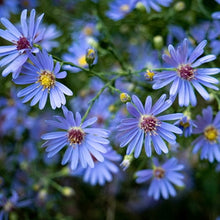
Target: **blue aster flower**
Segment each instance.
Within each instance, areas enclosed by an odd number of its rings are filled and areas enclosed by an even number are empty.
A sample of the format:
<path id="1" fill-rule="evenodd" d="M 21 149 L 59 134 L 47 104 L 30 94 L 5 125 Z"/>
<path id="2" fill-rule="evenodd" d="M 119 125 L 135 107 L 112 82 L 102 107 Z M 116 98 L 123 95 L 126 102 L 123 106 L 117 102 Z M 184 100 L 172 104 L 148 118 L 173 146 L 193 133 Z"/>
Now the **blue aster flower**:
<path id="1" fill-rule="evenodd" d="M 2 194 L 0 194 L 0 208 L 2 208 L 2 210 L 0 210 L 0 218 L 1 220 L 6 219 L 8 219 L 9 213 L 13 210 L 19 208 L 21 208 L 29 206 L 31 204 L 31 200 L 30 199 L 24 200 L 20 200 L 19 196 L 17 192 L 13 190 L 12 192 L 12 196 L 9 198 Z"/>
<path id="2" fill-rule="evenodd" d="M 212 18 L 215 19 L 220 19 L 220 11 L 219 11 L 212 13 Z M 220 0 L 214 0 L 219 4 L 220 4 Z"/>
<path id="3" fill-rule="evenodd" d="M 61 32 L 58 30 L 57 30 L 56 26 L 52 24 L 52 25 L 47 26 L 43 25 L 40 26 L 39 29 L 38 33 L 41 34 L 42 34 L 41 40 L 38 43 L 40 46 L 48 51 L 50 51 L 55 47 L 59 47 L 59 44 L 55 39 L 61 36 Z"/>
<path id="4" fill-rule="evenodd" d="M 200 136 L 192 142 L 193 147 L 194 145 L 193 153 L 197 153 L 201 148 L 201 153 L 200 158 L 203 159 L 207 159 L 211 162 L 213 162 L 215 158 L 219 163 L 220 159 L 220 113 L 219 111 L 213 120 L 213 112 L 211 107 L 210 106 L 205 109 L 203 109 L 201 117 L 199 114 L 194 122 L 197 127 L 193 129 L 193 133 L 196 134 L 200 134 Z"/>
<path id="5" fill-rule="evenodd" d="M 127 149 L 126 154 L 130 155 L 134 150 L 134 157 L 136 158 L 141 154 L 142 146 L 144 141 L 146 156 L 150 157 L 152 153 L 151 146 L 152 141 L 156 153 L 160 155 L 163 152 L 168 154 L 168 148 L 164 141 L 165 139 L 168 143 L 172 144 L 176 143 L 176 138 L 173 132 L 178 134 L 182 134 L 182 130 L 175 126 L 171 124 L 163 121 L 171 120 L 175 120 L 181 118 L 184 114 L 178 113 L 157 116 L 162 112 L 169 108 L 172 103 L 169 99 L 165 101 L 167 95 L 163 94 L 156 103 L 152 107 L 152 100 L 151 96 L 146 97 L 145 106 L 144 108 L 142 104 L 138 97 L 134 95 L 132 97 L 133 104 L 131 103 L 127 103 L 127 110 L 134 118 L 123 119 L 120 124 L 118 128 L 119 135 L 118 138 L 120 141 L 120 148 L 128 145 Z"/>
<path id="6" fill-rule="evenodd" d="M 220 54 L 220 42 L 219 38 L 220 34 L 220 21 L 215 20 L 215 22 L 214 20 L 209 31 L 208 37 L 210 41 L 210 46 L 212 49 L 212 53 L 214 53 L 216 55 Z"/>
<path id="7" fill-rule="evenodd" d="M 98 161 L 95 157 L 92 157 L 94 162 L 94 166 L 93 168 L 89 167 L 88 166 L 84 172 L 83 177 L 83 179 L 84 181 L 89 183 L 92 185 L 97 185 L 95 184 L 103 185 L 107 182 L 108 182 L 112 181 L 113 177 L 113 174 L 116 174 L 119 170 L 118 166 L 114 163 L 120 160 L 121 160 L 121 156 L 114 151 L 111 147 L 107 147 L 107 151 L 104 155 L 103 153 L 104 161 L 102 162 Z"/>
<path id="8" fill-rule="evenodd" d="M 69 49 L 69 53 L 65 54 L 64 53 L 63 59 L 66 61 L 72 62 L 77 65 L 81 67 L 87 68 L 88 66 L 88 64 L 86 60 L 86 54 L 88 49 L 92 47 L 91 46 L 86 39 L 87 38 L 81 38 L 81 39 L 76 42 L 75 42 L 71 45 Z M 73 67 L 69 65 L 64 65 L 64 68 L 73 72 L 77 72 L 81 71 L 79 68 Z M 96 64 L 98 59 L 98 56 L 96 56 L 94 61 L 93 64 Z"/>
<path id="9" fill-rule="evenodd" d="M 1 97 L 0 98 L 0 137 L 1 137 L 5 135 L 12 135 L 17 139 L 21 139 L 22 135 L 26 128 L 25 123 L 29 109 L 26 105 L 25 106 L 17 96 L 17 92 L 15 88 L 13 86 L 11 89 L 9 98 Z"/>
<path id="10" fill-rule="evenodd" d="M 145 7 L 147 12 L 149 13 L 151 10 L 151 8 L 158 12 L 162 10 L 161 9 L 160 5 L 166 7 L 167 7 L 171 4 L 172 0 L 139 0 L 139 2 L 141 2 Z"/>
<path id="11" fill-rule="evenodd" d="M 157 160 L 154 160 L 154 162 L 153 169 L 147 169 L 139 171 L 136 173 L 137 177 L 136 182 L 139 183 L 143 183 L 151 179 L 152 179 L 148 192 L 148 196 L 153 196 L 154 199 L 157 200 L 162 196 L 164 199 L 168 199 L 170 195 L 174 197 L 176 195 L 176 191 L 173 185 L 179 186 L 180 187 L 184 186 L 184 184 L 182 180 L 184 177 L 179 171 L 183 170 L 184 168 L 183 164 L 178 164 L 178 160 L 175 158 L 171 158 L 162 165 L 160 166 Z"/>
<path id="12" fill-rule="evenodd" d="M 62 84 L 55 79 L 61 79 L 66 77 L 66 71 L 60 72 L 60 64 L 57 62 L 54 68 L 53 58 L 44 50 L 38 53 L 35 57 L 30 53 L 30 59 L 33 64 L 27 62 L 24 66 L 22 70 L 23 74 L 13 81 L 16 82 L 14 83 L 23 85 L 32 84 L 27 87 L 23 89 L 18 92 L 18 97 L 24 97 L 23 102 L 24 103 L 32 99 L 31 106 L 36 105 L 39 101 L 39 109 L 44 109 L 48 96 L 48 94 L 50 98 L 50 102 L 52 109 L 59 108 L 63 105 L 65 105 L 66 101 L 64 94 L 71 96 L 72 95 L 72 91 Z"/>
<path id="13" fill-rule="evenodd" d="M 205 39 L 208 33 L 210 33 L 210 29 L 211 23 L 207 21 L 203 22 L 199 24 L 197 24 L 197 25 L 190 28 L 190 33 L 192 36 L 196 41 L 196 42 L 200 42 L 204 39 Z"/>
<path id="14" fill-rule="evenodd" d="M 209 100 L 209 95 L 204 86 L 216 90 L 219 88 L 212 84 L 216 84 L 219 82 L 216 78 L 209 76 L 216 74 L 220 72 L 220 68 L 196 68 L 204 63 L 210 62 L 217 57 L 214 55 L 207 55 L 202 57 L 198 59 L 197 58 L 201 56 L 204 51 L 203 48 L 206 46 L 207 42 L 206 40 L 202 41 L 192 52 L 191 54 L 188 54 L 188 42 L 185 38 L 182 45 L 181 45 L 175 50 L 173 46 L 169 45 L 168 49 L 169 51 L 169 55 L 165 54 L 162 57 L 164 61 L 176 70 L 170 71 L 165 71 L 161 72 L 154 76 L 155 82 L 152 89 L 159 89 L 171 83 L 170 91 L 170 95 L 174 101 L 178 93 L 178 100 L 180 106 L 187 106 L 191 103 L 193 107 L 197 104 L 197 100 L 194 91 L 193 86 L 205 100 Z"/>
<path id="15" fill-rule="evenodd" d="M 9 0 L 11 1 L 6 0 L 2 0 L 0 3 L 0 13 L 1 17 L 4 17 L 8 18 L 10 17 L 10 13 L 17 13 L 18 9 L 18 0 Z"/>
<path id="16" fill-rule="evenodd" d="M 25 9 L 29 9 L 36 8 L 37 7 L 39 2 L 37 1 L 39 0 L 19 0 L 19 3 L 21 7 Z"/>
<path id="17" fill-rule="evenodd" d="M 67 146 L 65 153 L 62 160 L 62 165 L 64 165 L 68 162 L 70 163 L 70 167 L 72 170 L 76 170 L 78 163 L 84 168 L 86 168 L 88 164 L 90 167 L 94 167 L 94 161 L 92 157 L 94 157 L 99 161 L 103 162 L 104 158 L 103 153 L 106 153 L 105 145 L 110 143 L 107 138 L 109 134 L 107 130 L 99 128 L 87 128 L 96 122 L 97 118 L 91 118 L 82 123 L 81 119 L 81 115 L 77 112 L 74 117 L 73 113 L 64 106 L 62 108 L 64 117 L 56 116 L 57 121 L 53 120 L 47 121 L 49 125 L 62 129 L 62 131 L 59 131 L 47 133 L 42 136 L 42 140 L 47 140 L 43 145 L 46 149 L 49 158 L 54 156 L 56 154 L 62 149 Z"/>
<path id="18" fill-rule="evenodd" d="M 193 127 L 197 127 L 196 126 L 194 123 L 189 117 L 185 116 L 179 120 L 173 124 L 176 125 L 182 130 L 183 130 L 183 133 L 185 137 L 187 137 L 191 136 L 193 129 Z"/>
<path id="19" fill-rule="evenodd" d="M 0 57 L 5 57 L 0 60 L 0 67 L 7 66 L 2 73 L 3 76 L 7 76 L 11 71 L 15 79 L 19 74 L 21 70 L 22 66 L 27 60 L 29 56 L 29 53 L 35 53 L 39 52 L 39 49 L 34 47 L 34 45 L 41 40 L 41 37 L 37 35 L 39 26 L 43 17 L 43 14 L 36 19 L 35 18 L 36 11 L 33 9 L 30 14 L 30 18 L 27 20 L 27 10 L 23 10 L 21 14 L 21 30 L 18 30 L 9 20 L 5 18 L 1 18 L 1 23 L 5 26 L 6 30 L 0 29 L 0 37 L 4 38 L 5 40 L 9 41 L 14 45 L 6 46 L 0 46 Z"/>
<path id="20" fill-rule="evenodd" d="M 112 19 L 113 20 L 117 21 L 123 18 L 134 9 L 136 4 L 137 0 L 116 0 L 110 3 L 110 9 L 106 12 L 106 16 Z"/>

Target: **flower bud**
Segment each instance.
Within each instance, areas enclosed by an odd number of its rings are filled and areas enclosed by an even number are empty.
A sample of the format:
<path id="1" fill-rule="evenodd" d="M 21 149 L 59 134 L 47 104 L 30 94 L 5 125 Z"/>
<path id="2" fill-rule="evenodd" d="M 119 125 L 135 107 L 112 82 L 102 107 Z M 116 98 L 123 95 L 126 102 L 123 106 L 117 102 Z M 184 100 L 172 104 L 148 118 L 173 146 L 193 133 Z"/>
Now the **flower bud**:
<path id="1" fill-rule="evenodd" d="M 64 186 L 62 190 L 62 194 L 67 197 L 69 197 L 73 195 L 74 195 L 75 192 L 74 191 L 71 187 L 65 186 Z"/>
<path id="2" fill-rule="evenodd" d="M 120 97 L 121 102 L 126 103 L 126 102 L 130 102 L 131 101 L 131 97 L 126 93 L 122 93 L 121 92 Z"/>
<path id="3" fill-rule="evenodd" d="M 162 48 L 164 44 L 164 42 L 162 36 L 158 35 L 153 38 L 154 47 L 159 50 L 162 49 Z"/>
<path id="4" fill-rule="evenodd" d="M 122 168 L 124 172 L 130 165 L 133 159 L 133 155 L 125 155 L 123 160 L 120 165 Z"/>
<path id="5" fill-rule="evenodd" d="M 87 64 L 92 65 L 96 57 L 96 51 L 92 48 L 88 48 L 86 52 L 86 60 Z"/>
<path id="6" fill-rule="evenodd" d="M 174 9 L 177 11 L 181 11 L 185 9 L 185 3 L 182 1 L 177 2 L 174 6 Z"/>

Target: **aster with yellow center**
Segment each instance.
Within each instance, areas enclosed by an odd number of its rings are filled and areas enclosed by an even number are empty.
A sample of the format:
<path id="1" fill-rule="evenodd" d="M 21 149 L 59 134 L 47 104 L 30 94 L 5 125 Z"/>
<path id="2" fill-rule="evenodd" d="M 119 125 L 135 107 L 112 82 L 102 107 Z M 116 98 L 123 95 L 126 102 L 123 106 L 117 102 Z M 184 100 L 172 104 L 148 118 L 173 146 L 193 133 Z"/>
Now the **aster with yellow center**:
<path id="1" fill-rule="evenodd" d="M 36 105 L 39 101 L 39 108 L 42 109 L 45 107 L 48 96 L 49 96 L 52 109 L 58 108 L 62 105 L 65 105 L 66 101 L 64 94 L 67 95 L 72 95 L 72 91 L 62 84 L 55 79 L 66 78 L 66 72 L 60 72 L 60 64 L 58 63 L 54 66 L 53 58 L 44 50 L 35 56 L 30 54 L 31 63 L 26 63 L 22 70 L 23 74 L 13 81 L 17 84 L 21 84 L 25 85 L 28 84 L 32 84 L 18 92 L 18 97 L 24 97 L 23 102 L 26 102 L 32 99 L 31 106 Z"/>
<path id="2" fill-rule="evenodd" d="M 206 127 L 204 131 L 204 135 L 207 140 L 211 142 L 216 142 L 218 139 L 219 133 L 218 131 L 214 126 L 210 125 Z"/>
<path id="3" fill-rule="evenodd" d="M 43 89 L 47 89 L 49 90 L 55 86 L 56 79 L 54 73 L 50 71 L 45 70 L 40 73 L 38 74 L 40 75 L 38 81 L 43 87 Z"/>
<path id="4" fill-rule="evenodd" d="M 201 117 L 199 114 L 194 122 L 196 126 L 193 130 L 194 135 L 195 134 L 200 134 L 200 136 L 195 139 L 192 143 L 194 147 L 193 149 L 193 153 L 197 153 L 200 149 L 201 151 L 200 158 L 203 159 L 207 159 L 211 162 L 212 162 L 216 159 L 218 161 L 220 161 L 220 136 L 219 138 L 220 130 L 220 112 L 218 112 L 216 116 L 213 118 L 213 112 L 211 107 L 210 106 L 205 109 L 203 109 Z"/>
<path id="5" fill-rule="evenodd" d="M 130 10 L 130 6 L 128 4 L 124 4 L 120 6 L 120 9 L 121 11 L 126 13 L 127 12 Z"/>
<path id="6" fill-rule="evenodd" d="M 82 56 L 78 58 L 78 64 L 83 67 L 87 66 L 86 57 L 86 55 L 82 55 Z"/>
<path id="7" fill-rule="evenodd" d="M 183 132 L 183 133 L 185 137 L 187 137 L 191 136 L 193 128 L 193 127 L 197 127 L 196 126 L 192 120 L 189 118 L 191 117 L 185 116 L 173 124 L 177 125 L 181 130 L 182 128 Z"/>
<path id="8" fill-rule="evenodd" d="M 110 3 L 110 8 L 107 12 L 106 15 L 110 18 L 117 21 L 118 20 L 122 19 L 126 15 L 134 9 L 137 2 L 136 0 L 115 0 Z"/>

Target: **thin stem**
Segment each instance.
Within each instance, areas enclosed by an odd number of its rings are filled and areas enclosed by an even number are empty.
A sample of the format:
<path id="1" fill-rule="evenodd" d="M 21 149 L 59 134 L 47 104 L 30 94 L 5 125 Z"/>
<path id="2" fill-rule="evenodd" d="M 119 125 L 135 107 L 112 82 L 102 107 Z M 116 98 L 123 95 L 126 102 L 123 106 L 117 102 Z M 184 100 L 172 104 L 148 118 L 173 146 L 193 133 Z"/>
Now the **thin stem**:
<path id="1" fill-rule="evenodd" d="M 121 90 L 118 90 L 110 85 L 114 82 L 114 81 L 120 77 L 120 75 L 119 75 L 117 76 L 116 76 L 111 80 L 104 85 L 99 91 L 93 99 L 91 99 L 89 107 L 84 115 L 82 119 L 82 122 L 84 122 L 84 121 L 88 115 L 95 102 L 107 87 L 114 88 L 115 91 L 119 92 Z"/>

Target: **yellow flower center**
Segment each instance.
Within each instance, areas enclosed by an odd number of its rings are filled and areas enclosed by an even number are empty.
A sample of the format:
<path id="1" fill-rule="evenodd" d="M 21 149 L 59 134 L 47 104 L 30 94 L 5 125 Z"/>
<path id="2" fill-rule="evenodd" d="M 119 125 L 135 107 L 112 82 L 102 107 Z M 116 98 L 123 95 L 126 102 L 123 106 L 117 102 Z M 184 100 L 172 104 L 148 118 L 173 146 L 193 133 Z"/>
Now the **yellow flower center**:
<path id="1" fill-rule="evenodd" d="M 182 126 L 184 128 L 188 128 L 190 125 L 188 121 L 184 123 L 183 121 L 180 121 L 180 126 Z"/>
<path id="2" fill-rule="evenodd" d="M 128 12 L 130 8 L 128 4 L 123 4 L 120 8 L 121 11 L 124 12 Z"/>
<path id="3" fill-rule="evenodd" d="M 85 27 L 83 30 L 84 34 L 88 36 L 91 36 L 93 33 L 93 29 L 90 27 Z"/>
<path id="4" fill-rule="evenodd" d="M 204 131 L 204 135 L 206 139 L 212 142 L 216 142 L 218 135 L 218 130 L 213 126 L 210 126 L 206 127 Z"/>
<path id="5" fill-rule="evenodd" d="M 145 74 L 146 79 L 153 80 L 153 78 L 155 74 L 154 72 L 147 70 L 147 72 Z"/>
<path id="6" fill-rule="evenodd" d="M 43 87 L 43 89 L 49 89 L 55 85 L 55 77 L 54 73 L 51 72 L 47 70 L 45 70 L 41 72 L 39 78 L 37 82 L 39 82 Z"/>
<path id="7" fill-rule="evenodd" d="M 78 59 L 78 62 L 81 67 L 82 66 L 86 66 L 87 64 L 86 60 L 86 56 L 84 55 L 82 56 Z"/>

